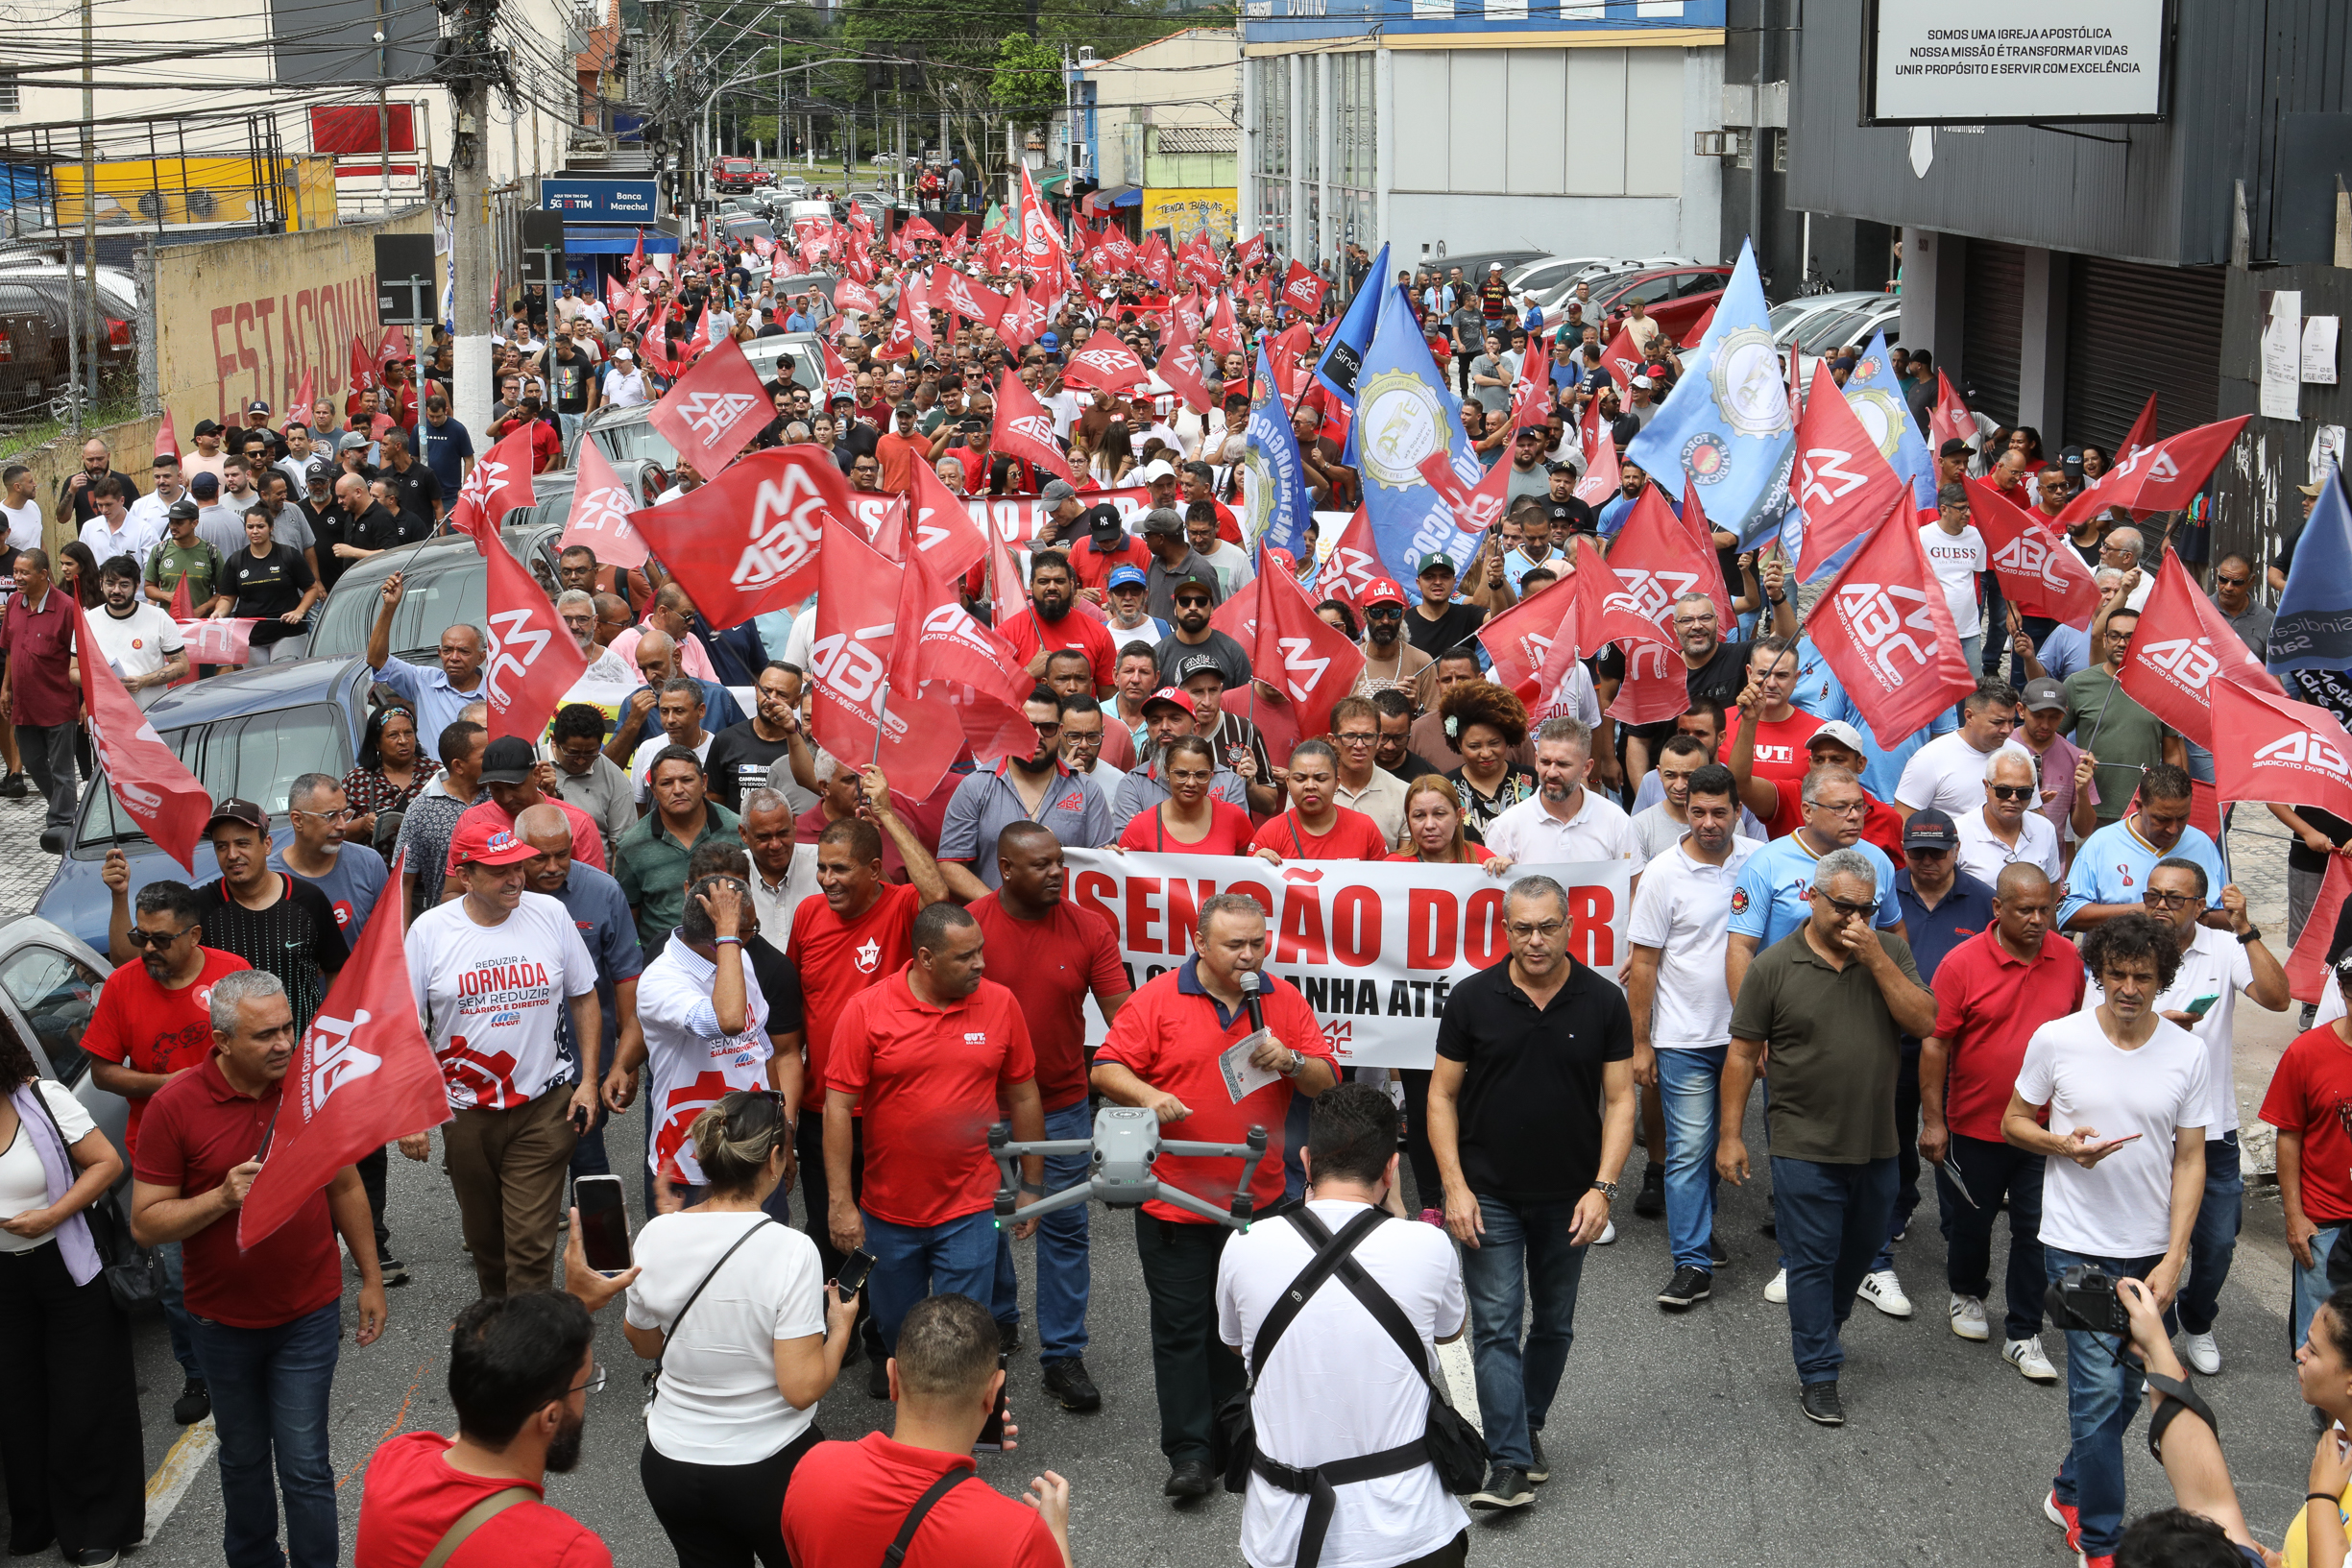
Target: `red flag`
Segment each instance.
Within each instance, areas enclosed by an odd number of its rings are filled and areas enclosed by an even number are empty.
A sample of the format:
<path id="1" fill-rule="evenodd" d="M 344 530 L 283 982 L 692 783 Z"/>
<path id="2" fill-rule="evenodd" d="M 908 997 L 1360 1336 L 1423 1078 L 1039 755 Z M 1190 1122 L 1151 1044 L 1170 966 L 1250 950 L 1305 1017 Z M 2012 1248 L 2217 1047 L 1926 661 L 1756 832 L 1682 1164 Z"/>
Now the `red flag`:
<path id="1" fill-rule="evenodd" d="M 773 406 L 764 384 L 737 344 L 727 340 L 696 362 L 653 406 L 647 421 L 705 480 L 715 477 L 773 416 Z"/>
<path id="2" fill-rule="evenodd" d="M 1632 377 L 1645 374 L 1645 362 L 1639 350 L 1635 345 L 1629 330 L 1622 328 L 1603 350 L 1602 367 L 1616 384 L 1621 398 L 1630 394 Z"/>
<path id="3" fill-rule="evenodd" d="M 162 413 L 153 454 L 158 460 L 167 458 L 177 462 L 182 454 L 171 411 L 166 407 Z M 307 411 L 303 411 L 303 419 L 307 420 Z"/>
<path id="4" fill-rule="evenodd" d="M 635 244 L 627 264 L 628 275 L 633 280 L 646 265 L 645 247 L 645 230 L 642 227 L 637 229 Z"/>
<path id="5" fill-rule="evenodd" d="M 1138 357 L 1108 328 L 1099 328 L 1085 346 L 1071 355 L 1062 379 L 1067 386 L 1106 391 L 1121 396 L 1147 383 L 1150 376 Z"/>
<path id="6" fill-rule="evenodd" d="M 820 340 L 825 397 L 829 407 L 835 399 L 846 398 L 856 400 L 856 374 L 829 341 Z"/>
<path id="7" fill-rule="evenodd" d="M 963 744 L 978 760 L 988 761 L 1009 755 L 1026 759 L 1035 754 L 1039 735 L 1023 711 L 1036 683 L 1013 646 L 963 610 L 950 578 L 941 579 L 918 551 L 904 565 L 895 621 L 907 631 L 896 639 L 889 672 L 891 688 L 907 709 L 934 712 L 941 702 L 955 709 Z"/>
<path id="8" fill-rule="evenodd" d="M 1216 253 L 1213 242 L 1205 229 L 1198 230 L 1179 249 L 1178 273 L 1200 288 L 1212 288 L 1223 282 L 1224 269 Z"/>
<path id="9" fill-rule="evenodd" d="M 1554 403 L 1549 350 L 1543 339 L 1531 336 L 1511 391 L 1510 426 L 1514 431 L 1530 428 L 1544 428 Z M 1496 466 L 1507 466 L 1507 458 Z"/>
<path id="10" fill-rule="evenodd" d="M 834 302 L 840 310 L 873 314 L 881 309 L 881 302 L 878 297 L 862 283 L 853 278 L 845 277 L 837 280 Z"/>
<path id="11" fill-rule="evenodd" d="M 991 444 L 994 448 L 1033 464 L 1045 471 L 1071 483 L 1076 483 L 1065 453 L 1055 438 L 1052 416 L 1014 374 L 1007 370 L 1001 374 L 996 391 Z"/>
<path id="12" fill-rule="evenodd" d="M 929 465 L 918 460 L 911 465 L 913 481 L 906 513 L 906 536 L 898 558 L 904 561 L 922 560 L 926 569 L 941 583 L 953 585 L 988 553 L 988 539 L 972 518 L 964 499 L 953 494 Z"/>
<path id="13" fill-rule="evenodd" d="M 897 691 L 894 703 L 885 689 L 898 639 L 896 621 L 904 567 L 875 552 L 853 523 L 828 519 L 817 562 L 818 595 L 811 664 L 815 688 L 811 726 L 818 743 L 849 764 L 877 760 L 901 794 L 919 801 L 934 791 L 962 747 L 962 735 L 941 724 L 921 721 L 914 692 Z"/>
<path id="14" fill-rule="evenodd" d="M 1214 309 L 1208 321 L 1205 336 L 1210 347 L 1221 356 L 1242 352 L 1244 346 L 1230 294 L 1221 290 L 1216 296 Z"/>
<path id="15" fill-rule="evenodd" d="M 76 649 L 87 651 L 78 660 L 86 721 L 109 791 L 133 823 L 193 877 L 193 853 L 212 810 L 212 798 L 153 728 L 146 715 L 97 652 L 81 608 L 68 593 L 67 602 L 73 614 Z"/>
<path id="16" fill-rule="evenodd" d="M 2249 416 L 2242 416 L 2191 429 L 2133 452 L 2073 499 L 2051 521 L 2058 528 L 2071 529 L 2076 522 L 2121 505 L 2137 516 L 2188 507 L 2238 436 Z"/>
<path id="17" fill-rule="evenodd" d="M 251 635 L 259 618 L 227 617 L 179 618 L 175 615 L 191 669 L 211 665 L 244 666 L 251 662 Z"/>
<path id="18" fill-rule="evenodd" d="M 767 610 L 792 608 L 815 588 L 823 521 L 829 516 L 848 523 L 856 514 L 849 483 L 829 452 L 804 445 L 754 451 L 714 479 L 664 505 L 631 512 L 628 521 L 682 585 L 713 628 L 724 630 Z"/>
<path id="19" fill-rule="evenodd" d="M 2143 447 L 2154 445 L 2157 440 L 2157 408 L 2158 395 L 2152 391 L 2143 410 L 2134 422 L 2118 450 L 2117 456 L 2120 461 Z"/>
<path id="20" fill-rule="evenodd" d="M 1177 279 L 1173 256 L 1158 229 L 1149 232 L 1137 252 L 1137 268 L 1163 293 L 1173 293 Z"/>
<path id="21" fill-rule="evenodd" d="M 1804 414 L 1796 428 L 1796 463 L 1788 482 L 1790 493 L 1805 514 L 1801 559 L 1814 567 L 1829 561 L 1842 548 L 1888 519 L 1900 502 L 1903 519 L 1911 516 L 1910 489 L 1895 472 L 1836 385 L 1825 358 L 1818 361 Z"/>
<path id="22" fill-rule="evenodd" d="M 344 1168 L 391 1142 L 446 1123 L 451 1117 L 443 1073 L 422 1029 L 404 950 L 400 899 L 379 898 L 353 950 L 294 1049 L 267 1137 L 267 1156 L 238 1214 L 236 1236 L 241 1250 L 256 1246 L 308 1206 Z M 404 865 L 404 853 L 392 866 L 390 885 L 397 889 Z"/>
<path id="23" fill-rule="evenodd" d="M 1974 447 L 1977 439 L 1977 430 L 1973 415 L 1943 371 L 1937 370 L 1937 394 L 1930 410 L 1930 443 L 1939 450 L 1947 441 L 1957 439 Z"/>
<path id="24" fill-rule="evenodd" d="M 2197 744 L 2218 752 L 2212 725 L 2213 680 L 2224 674 L 2253 690 L 2285 700 L 2284 688 L 2262 666 L 2210 599 L 2196 588 L 2176 556 L 2165 553 L 2118 677 L 2124 691 L 2150 712 Z"/>
<path id="25" fill-rule="evenodd" d="M 1294 259 L 1285 277 L 1282 294 L 1283 303 L 1310 318 L 1318 311 L 1328 287 L 1327 281 L 1301 262 Z"/>
<path id="26" fill-rule="evenodd" d="M 2319 893 L 2284 967 L 2293 999 L 2307 1004 L 2316 1004 L 2337 983 L 2326 954 L 2347 895 L 2352 893 L 2352 861 L 2340 855 L 2330 855 Z"/>
<path id="27" fill-rule="evenodd" d="M 292 414 L 307 423 L 310 420 L 314 411 L 316 376 L 317 373 L 315 365 L 306 365 L 297 390 Z"/>
<path id="28" fill-rule="evenodd" d="M 1806 629 L 1871 727 L 1880 745 L 1891 748 L 1928 726 L 1940 712 L 1976 688 L 1942 588 L 1929 567 L 1916 527 L 1908 526 L 1909 494 L 1905 487 L 1879 520 L 1887 526 L 1865 526 L 1866 541 L 1832 579 L 1806 618 Z M 1816 376 L 1811 402 L 1845 404 L 1842 395 Z"/>
<path id="29" fill-rule="evenodd" d="M 1187 406 L 1205 413 L 1215 404 L 1206 387 L 1206 367 L 1193 334 L 1179 319 L 1172 319 L 1167 327 L 1155 369 L 1158 375 Z"/>
<path id="30" fill-rule="evenodd" d="M 562 699 L 586 673 L 588 661 L 529 571 L 504 547 L 487 551 L 486 618 L 489 635 L 488 658 L 484 670 L 491 737 L 515 736 L 535 742 L 546 730 Z"/>
<path id="31" fill-rule="evenodd" d="M 1546 591 L 1533 595 L 1482 625 L 1475 635 L 1490 656 L 1491 680 L 1533 703 L 1544 672 L 1554 664 L 1554 648 L 1564 644 L 1566 659 L 1579 658 L 1583 637 L 1579 624 L 1579 595 L 1573 591 Z"/>
<path id="32" fill-rule="evenodd" d="M 2210 685 L 2218 796 L 2221 802 L 2259 802 L 2314 807 L 2340 816 L 2352 816 L 2352 738 L 2329 710 L 2247 687 L 2228 675 Z"/>
<path id="33" fill-rule="evenodd" d="M 1029 602 L 1021 568 L 1002 533 L 990 528 L 987 539 L 987 585 L 992 622 L 1000 626 L 1028 610 Z"/>
<path id="34" fill-rule="evenodd" d="M 405 327 L 396 324 L 387 328 L 376 351 L 376 357 L 379 363 L 388 363 L 395 359 L 412 358 Z"/>
<path id="35" fill-rule="evenodd" d="M 578 449 L 576 483 L 571 496 L 565 530 L 558 543 L 560 549 L 581 544 L 594 551 L 598 563 L 625 569 L 640 568 L 647 558 L 646 544 L 626 520 L 637 499 L 618 475 L 595 442 L 582 442 Z"/>
<path id="36" fill-rule="evenodd" d="M 472 537 L 485 556 L 493 551 L 498 521 L 514 507 L 534 504 L 532 425 L 526 422 L 492 446 L 476 463 L 466 478 L 449 518 L 450 528 Z"/>
<path id="37" fill-rule="evenodd" d="M 1417 468 L 1426 483 L 1436 490 L 1453 515 L 1457 526 L 1467 531 L 1483 531 L 1503 515 L 1513 467 L 1508 460 L 1499 461 L 1485 470 L 1475 486 L 1465 486 L 1452 466 L 1450 451 L 1443 445 L 1423 458 Z"/>
<path id="38" fill-rule="evenodd" d="M 1230 248 L 1230 257 L 1235 266 L 1245 271 L 1255 265 L 1263 257 L 1266 242 L 1263 232 L 1254 232 L 1247 238 L 1238 241 Z"/>
<path id="39" fill-rule="evenodd" d="M 1249 657 L 1256 677 L 1274 686 L 1292 709 L 1301 736 L 1321 736 L 1330 731 L 1330 709 L 1352 689 L 1366 663 L 1362 650 L 1342 632 L 1321 618 L 1291 572 L 1274 570 L 1260 573 L 1251 583 L 1258 591 L 1258 616 Z"/>
<path id="40" fill-rule="evenodd" d="M 2072 626 L 2088 629 L 2098 608 L 2099 594 L 2096 579 L 2077 554 L 2038 514 L 2019 507 L 1994 486 L 1972 476 L 1964 481 L 1969 492 L 1972 519 L 1984 540 L 1992 567 L 1999 577 L 2003 597 L 2025 614 L 2047 616 Z"/>
<path id="41" fill-rule="evenodd" d="M 1366 507 L 1359 504 L 1324 559 L 1310 594 L 1318 601 L 1332 597 L 1357 608 L 1372 583 L 1389 575 L 1379 554 Z"/>
<path id="42" fill-rule="evenodd" d="M 693 329 L 686 353 L 686 359 L 690 363 L 699 358 L 714 346 L 711 305 L 706 302 Z"/>
<path id="43" fill-rule="evenodd" d="M 1038 195 L 1031 173 L 1025 162 L 1021 167 L 1021 179 L 1018 220 L 1023 264 L 1033 276 L 1041 277 L 1064 270 L 1067 265 L 1067 252 L 1055 229 L 1049 209 Z"/>
<path id="44" fill-rule="evenodd" d="M 1671 648 L 1679 645 L 1671 627 L 1673 602 L 1685 592 L 1707 592 L 1713 552 L 1697 550 L 1689 534 L 1665 500 L 1659 485 L 1646 484 L 1611 546 L 1604 566 L 1614 580 L 1600 598 L 1592 634 L 1595 641 L 1652 642 Z"/>
<path id="45" fill-rule="evenodd" d="M 1622 477 L 1621 464 L 1613 440 L 1606 429 L 1597 429 L 1591 433 L 1588 448 L 1590 454 L 1587 469 L 1571 492 L 1596 512 L 1618 495 Z"/>
<path id="46" fill-rule="evenodd" d="M 994 328 L 1002 341 L 1009 347 L 1022 348 L 1034 341 L 1036 335 L 1030 323 L 1030 302 L 1024 284 L 1016 280 L 1006 295 L 1004 312 Z"/>
<path id="47" fill-rule="evenodd" d="M 939 302 L 967 321 L 994 329 L 1005 314 L 1008 302 L 1006 299 L 980 286 L 962 272 L 941 267 L 946 278 Z"/>
<path id="48" fill-rule="evenodd" d="M 376 390 L 378 384 L 376 377 L 376 367 L 364 340 L 359 334 L 353 334 L 350 341 L 348 354 L 348 370 L 351 392 L 355 393 Z"/>
<path id="49" fill-rule="evenodd" d="M 1685 533 L 1690 537 L 1697 559 L 1704 563 L 1700 587 L 1715 603 L 1720 625 L 1728 627 L 1734 622 L 1731 594 L 1724 577 L 1716 545 L 1694 482 L 1686 474 L 1683 507 L 1679 519 Z"/>

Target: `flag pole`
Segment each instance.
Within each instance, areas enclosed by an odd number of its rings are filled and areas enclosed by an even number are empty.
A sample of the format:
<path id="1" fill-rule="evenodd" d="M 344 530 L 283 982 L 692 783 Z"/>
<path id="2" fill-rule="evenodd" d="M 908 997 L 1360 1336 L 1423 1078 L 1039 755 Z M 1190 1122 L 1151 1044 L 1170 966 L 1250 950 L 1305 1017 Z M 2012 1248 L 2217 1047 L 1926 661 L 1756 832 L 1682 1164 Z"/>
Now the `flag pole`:
<path id="1" fill-rule="evenodd" d="M 878 683 L 876 708 L 877 719 L 873 750 L 868 765 L 878 765 L 883 735 L 883 720 L 885 714 L 889 685 L 886 674 Z"/>

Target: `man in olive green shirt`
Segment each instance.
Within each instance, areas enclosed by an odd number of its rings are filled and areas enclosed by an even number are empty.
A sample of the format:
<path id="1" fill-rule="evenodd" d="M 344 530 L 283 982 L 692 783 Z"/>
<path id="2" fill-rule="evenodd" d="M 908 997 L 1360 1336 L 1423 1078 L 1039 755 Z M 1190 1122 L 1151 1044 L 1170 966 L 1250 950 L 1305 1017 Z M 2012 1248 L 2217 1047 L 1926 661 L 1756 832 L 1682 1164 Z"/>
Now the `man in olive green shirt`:
<path id="1" fill-rule="evenodd" d="M 1715 1169 L 1724 1179 L 1743 1184 L 1750 1172 L 1743 1130 L 1747 1099 L 1764 1053 L 1770 1051 L 1771 1090 L 1767 1109 L 1777 1237 L 1784 1259 L 1787 1307 L 1803 1412 L 1819 1425 L 1844 1424 L 1836 1379 L 1844 1357 L 1838 1333 L 1889 1230 L 1897 1183 L 1898 1142 L 1915 1130 L 1897 1127 L 1894 1105 L 1903 1034 L 1924 1038 L 1934 1029 L 1935 1004 L 1902 936 L 1870 927 L 1878 905 L 1877 873 L 1870 859 L 1849 847 L 1822 856 L 1814 871 L 1806 924 L 1756 956 L 1736 996 L 1721 1086 L 1723 1107 Z"/>
<path id="2" fill-rule="evenodd" d="M 199 509 L 193 500 L 184 497 L 168 509 L 166 537 L 151 551 L 144 572 L 145 596 L 168 609 L 182 579 L 186 580 L 191 613 L 199 615 L 216 595 L 218 580 L 224 564 L 216 547 L 197 535 L 196 526 Z"/>
<path id="3" fill-rule="evenodd" d="M 2119 820 L 2138 789 L 2144 768 L 2163 761 L 2185 767 L 2187 760 L 2183 739 L 2121 688 L 2119 676 L 2140 612 L 2119 607 L 2107 616 L 2102 635 L 2101 663 L 2070 676 L 2062 685 L 2068 709 L 2059 728 L 2097 760 L 2097 823 L 2101 828 Z"/>
<path id="4" fill-rule="evenodd" d="M 684 888 L 693 851 L 713 837 L 740 843 L 737 814 L 708 798 L 703 765 L 691 749 L 673 745 L 655 755 L 648 767 L 648 784 L 654 808 L 621 835 L 615 849 L 613 872 L 635 916 L 641 949 L 647 962 L 659 953 L 683 915 Z"/>

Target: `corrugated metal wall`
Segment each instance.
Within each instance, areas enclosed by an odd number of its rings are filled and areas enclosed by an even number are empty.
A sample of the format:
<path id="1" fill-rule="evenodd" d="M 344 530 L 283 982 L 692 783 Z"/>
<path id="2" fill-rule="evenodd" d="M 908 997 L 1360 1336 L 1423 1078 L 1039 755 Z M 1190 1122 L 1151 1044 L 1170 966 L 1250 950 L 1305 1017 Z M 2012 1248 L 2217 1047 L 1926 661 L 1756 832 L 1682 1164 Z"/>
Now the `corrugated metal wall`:
<path id="1" fill-rule="evenodd" d="M 2152 268 L 2093 256 L 2076 256 L 2070 267 L 2063 434 L 2067 444 L 2093 443 L 2113 453 L 2153 392 L 2158 394 L 2158 431 L 2165 437 L 2217 419 L 2226 270 Z"/>
<path id="2" fill-rule="evenodd" d="M 2016 422 L 2020 403 L 2021 358 L 2025 253 L 2019 247 L 1991 241 L 1972 240 L 1967 251 L 1960 374 L 1969 407 L 2005 424 Z"/>

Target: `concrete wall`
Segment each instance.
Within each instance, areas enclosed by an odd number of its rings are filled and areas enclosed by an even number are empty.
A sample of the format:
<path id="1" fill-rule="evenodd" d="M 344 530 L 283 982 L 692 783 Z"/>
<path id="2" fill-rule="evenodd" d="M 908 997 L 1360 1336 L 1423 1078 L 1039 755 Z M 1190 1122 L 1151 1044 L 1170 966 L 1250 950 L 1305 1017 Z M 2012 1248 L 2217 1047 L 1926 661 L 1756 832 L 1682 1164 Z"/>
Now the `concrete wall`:
<path id="1" fill-rule="evenodd" d="M 1199 28 L 1186 30 L 1097 63 L 1085 74 L 1095 87 L 1103 137 L 1108 140 L 1112 124 L 1144 123 L 1161 126 L 1234 126 L 1240 117 L 1238 72 L 1241 57 L 1241 39 L 1234 29 Z"/>
<path id="2" fill-rule="evenodd" d="M 380 233 L 426 234 L 432 230 L 428 213 L 420 211 L 382 223 L 161 249 L 154 253 L 158 391 L 183 440 L 201 419 L 230 422 L 252 398 L 263 398 L 282 421 L 306 370 L 315 370 L 315 397 L 341 399 L 347 387 L 351 340 L 358 333 L 371 348 L 383 336 L 376 317 L 374 237 Z"/>
<path id="3" fill-rule="evenodd" d="M 78 536 L 76 530 L 51 514 L 52 504 L 61 483 L 82 466 L 82 447 L 92 437 L 106 442 L 112 455 L 112 468 L 134 479 L 143 495 L 150 489 L 149 467 L 160 421 L 157 418 L 146 418 L 86 432 L 79 439 L 61 437 L 42 446 L 10 456 L 2 467 L 23 462 L 33 472 L 36 483 L 35 498 L 45 516 L 44 543 L 54 558 L 58 547 Z"/>

